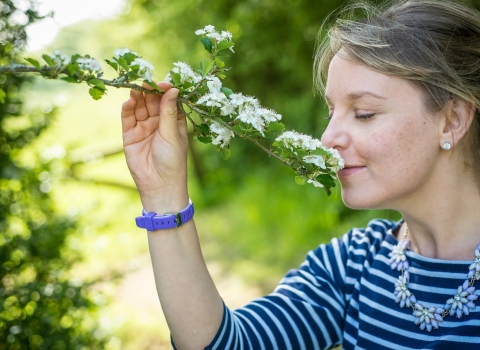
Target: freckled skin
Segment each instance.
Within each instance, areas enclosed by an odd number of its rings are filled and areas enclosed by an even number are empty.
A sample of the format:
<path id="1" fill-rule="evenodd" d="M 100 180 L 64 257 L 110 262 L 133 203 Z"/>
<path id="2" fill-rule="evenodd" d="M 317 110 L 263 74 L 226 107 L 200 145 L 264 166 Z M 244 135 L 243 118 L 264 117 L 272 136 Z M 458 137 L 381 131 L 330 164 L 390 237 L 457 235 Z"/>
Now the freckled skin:
<path id="1" fill-rule="evenodd" d="M 336 148 L 345 160 L 346 167 L 357 166 L 365 168 L 353 175 L 339 176 L 342 186 L 342 197 L 346 205 L 353 208 L 400 209 L 405 206 L 428 195 L 434 188 L 437 176 L 442 171 L 438 161 L 440 156 L 439 133 L 441 118 L 430 114 L 423 108 L 421 91 L 408 82 L 400 78 L 376 72 L 360 64 L 343 59 L 336 55 L 330 64 L 326 91 L 331 118 L 330 122 L 322 138 L 322 142 L 328 147 Z M 364 95 L 355 99 L 349 98 L 349 93 L 365 91 L 384 97 L 384 99 Z M 369 119 L 357 119 L 354 115 L 371 114 L 376 114 Z"/>

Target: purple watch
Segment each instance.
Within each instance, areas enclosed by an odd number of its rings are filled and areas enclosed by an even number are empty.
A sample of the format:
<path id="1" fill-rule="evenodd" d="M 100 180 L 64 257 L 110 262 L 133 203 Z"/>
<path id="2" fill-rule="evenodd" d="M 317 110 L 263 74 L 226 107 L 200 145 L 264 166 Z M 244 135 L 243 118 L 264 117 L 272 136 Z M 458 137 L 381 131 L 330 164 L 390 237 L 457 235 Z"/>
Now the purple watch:
<path id="1" fill-rule="evenodd" d="M 142 215 L 135 219 L 137 227 L 147 229 L 147 231 L 151 231 L 174 228 L 179 227 L 193 218 L 194 214 L 194 208 L 193 204 L 191 200 L 189 200 L 189 204 L 186 208 L 179 212 L 175 214 L 168 214 L 158 215 L 153 212 L 147 213 L 143 208 Z"/>

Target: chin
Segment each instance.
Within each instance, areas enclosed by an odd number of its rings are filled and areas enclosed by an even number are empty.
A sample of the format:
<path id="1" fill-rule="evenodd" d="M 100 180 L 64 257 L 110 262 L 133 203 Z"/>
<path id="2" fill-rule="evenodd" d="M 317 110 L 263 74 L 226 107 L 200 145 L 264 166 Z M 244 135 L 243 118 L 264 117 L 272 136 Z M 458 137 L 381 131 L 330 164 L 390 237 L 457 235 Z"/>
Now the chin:
<path id="1" fill-rule="evenodd" d="M 358 190 L 351 188 L 346 188 L 342 187 L 342 200 L 346 206 L 352 209 L 386 209 L 386 204 L 384 198 L 378 194 L 365 188 L 362 190 Z"/>

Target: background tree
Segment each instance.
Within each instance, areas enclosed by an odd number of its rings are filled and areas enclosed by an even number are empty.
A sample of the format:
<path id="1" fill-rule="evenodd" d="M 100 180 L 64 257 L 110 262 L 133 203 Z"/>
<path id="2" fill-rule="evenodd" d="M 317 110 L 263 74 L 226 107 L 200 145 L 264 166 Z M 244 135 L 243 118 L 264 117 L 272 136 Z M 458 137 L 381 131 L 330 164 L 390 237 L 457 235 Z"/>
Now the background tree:
<path id="1" fill-rule="evenodd" d="M 27 115 L 23 110 L 23 100 L 29 96 L 22 96 L 22 90 L 31 82 L 31 78 L 21 74 L 0 75 L 0 290 L 0 349 L 104 349 L 108 339 L 100 330 L 95 319 L 97 306 L 94 299 L 99 297 L 90 290 L 92 283 L 83 283 L 81 279 L 71 278 L 68 273 L 70 267 L 81 257 L 66 245 L 66 239 L 76 231 L 75 219 L 59 215 L 49 193 L 59 180 L 69 176 L 69 165 L 65 159 L 65 150 L 60 146 L 48 149 L 41 156 L 25 153 L 24 148 L 41 134 L 53 119 L 55 110 L 46 113 L 38 108 Z M 3 0 L 0 4 L 0 64 L 8 64 L 16 61 L 25 46 L 26 40 L 25 27 L 40 19 L 31 2 Z"/>

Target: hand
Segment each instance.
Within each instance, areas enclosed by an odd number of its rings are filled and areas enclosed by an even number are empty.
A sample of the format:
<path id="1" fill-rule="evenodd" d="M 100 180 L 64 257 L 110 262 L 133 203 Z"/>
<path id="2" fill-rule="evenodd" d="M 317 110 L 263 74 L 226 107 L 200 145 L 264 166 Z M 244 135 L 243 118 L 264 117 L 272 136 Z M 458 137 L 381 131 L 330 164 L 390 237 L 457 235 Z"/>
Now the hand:
<path id="1" fill-rule="evenodd" d="M 124 150 L 128 167 L 139 191 L 145 210 L 161 213 L 178 211 L 185 208 L 188 203 L 187 176 L 187 161 L 188 145 L 187 126 L 185 116 L 177 111 L 176 99 L 178 94 L 178 89 L 173 88 L 169 82 L 161 82 L 157 84 L 164 93 L 163 97 L 157 94 L 145 94 L 136 90 L 131 90 L 129 99 L 123 104 L 121 113 Z M 153 89 L 144 83 L 144 88 Z"/>

